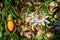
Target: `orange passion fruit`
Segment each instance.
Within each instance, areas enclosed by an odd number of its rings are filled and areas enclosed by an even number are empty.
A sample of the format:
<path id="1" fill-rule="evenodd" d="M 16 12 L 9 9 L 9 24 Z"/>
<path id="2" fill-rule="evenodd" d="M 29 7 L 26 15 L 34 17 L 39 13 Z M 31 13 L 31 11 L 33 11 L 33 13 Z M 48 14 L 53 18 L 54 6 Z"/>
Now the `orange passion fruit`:
<path id="1" fill-rule="evenodd" d="M 10 13 L 8 16 L 7 27 L 9 31 L 13 31 L 14 27 L 14 21 L 13 23 L 12 19 L 13 21 L 12 16 Z"/>
<path id="2" fill-rule="evenodd" d="M 9 31 L 13 31 L 14 27 L 14 22 L 11 20 L 9 20 L 7 24 L 7 27 Z"/>

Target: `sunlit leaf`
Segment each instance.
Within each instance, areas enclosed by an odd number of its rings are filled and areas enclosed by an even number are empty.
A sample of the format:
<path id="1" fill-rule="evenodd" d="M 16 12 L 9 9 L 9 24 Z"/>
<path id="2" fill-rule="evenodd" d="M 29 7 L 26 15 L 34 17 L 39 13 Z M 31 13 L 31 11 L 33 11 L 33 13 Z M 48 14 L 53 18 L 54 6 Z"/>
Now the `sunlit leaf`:
<path id="1" fill-rule="evenodd" d="M 43 37 L 42 36 L 38 36 L 37 35 L 36 40 L 43 40 Z"/>

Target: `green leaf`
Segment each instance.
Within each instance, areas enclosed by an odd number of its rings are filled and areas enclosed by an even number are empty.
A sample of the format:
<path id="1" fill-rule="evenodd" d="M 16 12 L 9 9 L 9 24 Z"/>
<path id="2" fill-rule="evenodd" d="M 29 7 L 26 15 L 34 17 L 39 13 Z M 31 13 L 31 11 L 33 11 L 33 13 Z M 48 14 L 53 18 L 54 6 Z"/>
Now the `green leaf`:
<path id="1" fill-rule="evenodd" d="M 45 31 L 46 27 L 42 25 L 42 30 Z"/>
<path id="2" fill-rule="evenodd" d="M 15 40 L 19 40 L 19 36 L 18 38 L 17 34 L 13 33 L 15 34 L 12 34 L 13 39 Z"/>
<path id="3" fill-rule="evenodd" d="M 31 8 L 26 6 L 27 7 L 23 7 L 23 12 L 28 13 L 31 11 Z"/>
<path id="4" fill-rule="evenodd" d="M 12 33 L 13 35 L 16 31 L 16 26 L 14 30 Z"/>
<path id="5" fill-rule="evenodd" d="M 23 0 L 20 0 L 20 2 L 23 2 Z"/>
<path id="6" fill-rule="evenodd" d="M 2 15 L 0 13 L 0 24 L 2 21 Z"/>
<path id="7" fill-rule="evenodd" d="M 43 38 L 43 36 L 38 36 L 37 35 L 36 40 L 42 40 Z"/>
<path id="8" fill-rule="evenodd" d="M 1 15 L 5 15 L 5 12 L 0 11 L 0 13 Z"/>
<path id="9" fill-rule="evenodd" d="M 40 2 L 38 0 L 34 0 L 34 2 Z"/>
<path id="10" fill-rule="evenodd" d="M 11 7 L 11 11 L 15 14 L 17 14 L 15 15 L 19 17 L 20 16 L 19 13 L 18 14 L 12 5 Z"/>
<path id="11" fill-rule="evenodd" d="M 45 0 L 46 3 L 52 2 L 54 0 Z"/>
<path id="12" fill-rule="evenodd" d="M 45 29 L 49 26 L 48 25 L 45 21 L 45 26 L 42 26 L 42 30 L 45 31 L 47 30 Z"/>
<path id="13" fill-rule="evenodd" d="M 27 38 L 24 38 L 20 37 L 20 40 L 27 40 Z"/>
<path id="14" fill-rule="evenodd" d="M 45 36 L 44 39 L 47 40 L 51 40 Z"/>
<path id="15" fill-rule="evenodd" d="M 10 10 L 10 14 L 15 18 L 17 18 L 15 14 L 13 13 L 11 9 Z"/>
<path id="16" fill-rule="evenodd" d="M 4 0 L 5 5 L 6 4 L 10 4 L 10 1 L 12 0 Z"/>
<path id="17" fill-rule="evenodd" d="M 10 9 L 10 5 L 6 6 L 8 7 L 5 7 L 6 17 L 8 13 L 8 12 Z"/>
<path id="18" fill-rule="evenodd" d="M 1 37 L 0 40 L 3 40 Z"/>
<path id="19" fill-rule="evenodd" d="M 15 36 L 12 36 L 14 40 L 17 40 Z"/>
<path id="20" fill-rule="evenodd" d="M 2 24 L 0 24 L 0 39 L 2 36 Z"/>
<path id="21" fill-rule="evenodd" d="M 43 11 L 47 13 L 48 13 L 48 7 L 43 3 L 39 6 L 39 10 Z"/>
<path id="22" fill-rule="evenodd" d="M 18 38 L 17 34 L 14 33 L 15 36 L 17 40 L 19 40 L 19 36 Z"/>
<path id="23" fill-rule="evenodd" d="M 18 6 L 19 3 L 19 0 L 15 0 L 15 2 Z"/>
<path id="24" fill-rule="evenodd" d="M 2 14 L 2 19 L 4 23 L 4 26 L 6 33 L 7 33 L 11 34 L 10 33 L 7 28 L 7 24 L 6 20 L 5 20 L 3 15 Z"/>

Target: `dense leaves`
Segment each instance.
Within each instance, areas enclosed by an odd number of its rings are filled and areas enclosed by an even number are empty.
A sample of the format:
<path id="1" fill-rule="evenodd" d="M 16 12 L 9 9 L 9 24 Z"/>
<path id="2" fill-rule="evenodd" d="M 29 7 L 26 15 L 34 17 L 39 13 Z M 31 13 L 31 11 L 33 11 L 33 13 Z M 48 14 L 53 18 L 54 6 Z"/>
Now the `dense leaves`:
<path id="1" fill-rule="evenodd" d="M 50 8 L 49 5 L 46 4 L 49 4 L 50 2 L 53 2 L 53 0 L 4 0 L 0 2 L 0 8 L 1 10 L 0 10 L 0 40 L 33 40 L 34 39 L 34 40 L 50 40 L 51 38 L 48 38 L 47 36 L 46 33 L 48 33 L 49 32 L 51 27 L 53 27 L 55 24 L 56 20 L 54 19 L 55 14 L 53 14 L 57 9 L 55 9 L 54 10 L 52 9 L 52 12 L 51 13 L 49 8 Z M 7 28 L 8 16 L 9 16 L 9 14 L 11 14 L 12 18 L 11 18 L 14 24 L 14 26 L 15 28 L 13 29 L 13 31 L 11 31 L 11 32 L 8 30 L 8 28 Z M 47 18 L 45 19 L 46 21 L 45 22 L 41 22 L 44 23 L 44 25 L 38 25 L 39 22 L 41 24 L 40 19 L 37 18 L 36 16 L 40 15 L 40 14 L 44 14 Z M 41 35 L 37 34 L 35 35 L 35 32 L 40 33 L 40 32 L 36 31 L 39 30 L 39 28 L 41 28 L 40 30 L 42 30 Z M 22 36 L 25 36 L 25 34 L 29 34 L 29 36 L 27 38 L 26 37 L 21 37 L 21 34 Z M 57 35 L 56 36 L 53 36 L 53 39 L 52 40 L 58 40 L 54 38 L 57 38 Z M 37 23 L 37 25 L 34 25 L 34 22 Z M 30 15 L 31 17 L 28 16 L 31 13 L 32 15 Z M 34 21 L 33 23 L 30 21 L 32 19 L 32 21 Z M 27 28 L 31 28 L 28 31 Z M 32 34 L 34 33 L 34 38 Z M 30 38 L 28 38 L 29 36 L 32 36 Z M 17 22 L 18 19 L 20 20 Z M 29 31 L 31 34 L 28 33 Z M 25 29 L 25 27 L 27 27 L 26 29 Z M 37 29 L 37 27 L 40 27 Z M 32 13 L 34 13 L 33 15 Z M 38 15 L 36 15 L 37 13 Z M 27 23 L 26 21 L 28 21 Z M 23 27 L 22 25 L 24 25 Z M 26 32 L 25 30 L 27 30 Z M 23 32 L 22 34 L 21 32 Z M 48 35 L 50 37 L 50 35 Z M 24 28 L 24 29 L 21 29 Z M 24 33 L 27 32 L 27 33 Z M 35 36 L 38 35 L 38 36 Z M 26 14 L 28 14 L 26 15 Z M 32 18 L 32 17 L 34 17 Z M 38 20 L 36 21 L 36 20 Z M 47 21 L 49 21 L 47 22 Z M 50 22 L 48 23 L 48 22 Z M 53 8 L 53 7 L 52 7 Z M 40 16 L 39 16 L 40 17 Z M 37 19 L 36 19 L 37 18 Z M 27 19 L 27 20 L 26 20 Z M 44 20 L 44 19 L 43 20 Z M 21 26 L 22 26 L 22 27 Z M 28 26 L 28 27 L 27 27 Z M 33 26 L 33 27 L 32 27 Z M 26 35 L 27 36 L 27 35 Z M 28 38 L 28 39 L 27 38 Z"/>

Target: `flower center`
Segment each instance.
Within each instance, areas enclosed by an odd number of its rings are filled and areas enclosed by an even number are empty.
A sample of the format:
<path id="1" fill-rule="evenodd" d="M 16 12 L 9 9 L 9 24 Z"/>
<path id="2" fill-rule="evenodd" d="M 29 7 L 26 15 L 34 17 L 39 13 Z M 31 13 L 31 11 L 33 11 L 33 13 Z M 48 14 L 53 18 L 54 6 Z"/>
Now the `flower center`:
<path id="1" fill-rule="evenodd" d="M 39 15 L 36 17 L 38 21 L 42 20 L 43 16 L 42 18 L 42 15 Z"/>

